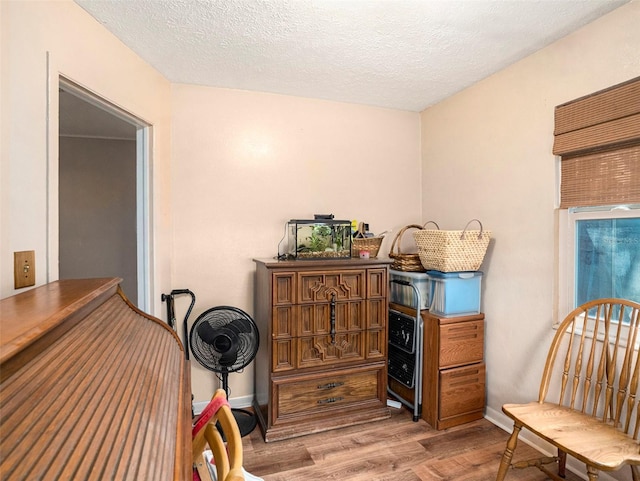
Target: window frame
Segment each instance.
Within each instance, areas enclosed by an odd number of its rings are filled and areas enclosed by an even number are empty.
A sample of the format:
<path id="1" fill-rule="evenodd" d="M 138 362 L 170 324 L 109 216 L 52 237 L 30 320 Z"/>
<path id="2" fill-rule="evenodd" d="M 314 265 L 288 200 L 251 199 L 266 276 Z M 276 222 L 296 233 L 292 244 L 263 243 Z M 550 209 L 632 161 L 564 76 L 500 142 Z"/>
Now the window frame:
<path id="1" fill-rule="evenodd" d="M 554 110 L 554 140 L 552 152 L 556 157 L 556 193 L 554 216 L 554 263 L 553 310 L 554 328 L 559 324 L 575 305 L 576 247 L 575 232 L 576 220 L 634 217 L 640 215 L 638 211 L 625 211 L 624 206 L 638 208 L 640 204 L 640 111 L 640 77 L 635 77 L 612 86 L 583 96 L 556 106 Z M 590 207 L 598 204 L 618 204 L 605 207 Z M 563 172 L 567 177 L 567 183 L 563 185 Z"/>
<path id="2" fill-rule="evenodd" d="M 576 281 L 576 222 L 581 220 L 598 219 L 616 219 L 640 217 L 640 204 L 622 205 L 557 209 L 559 221 L 558 237 L 559 241 L 558 258 L 558 297 L 556 316 L 554 326 L 558 325 L 575 307 L 576 297 L 575 289 Z"/>

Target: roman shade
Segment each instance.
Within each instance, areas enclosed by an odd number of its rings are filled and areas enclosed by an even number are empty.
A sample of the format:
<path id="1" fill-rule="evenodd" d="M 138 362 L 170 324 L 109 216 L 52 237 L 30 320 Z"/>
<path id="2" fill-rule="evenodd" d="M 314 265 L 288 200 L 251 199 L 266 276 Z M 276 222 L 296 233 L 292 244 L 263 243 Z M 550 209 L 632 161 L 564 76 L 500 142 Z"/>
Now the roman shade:
<path id="1" fill-rule="evenodd" d="M 553 153 L 561 156 L 560 208 L 640 203 L 640 76 L 618 85 L 555 107 L 555 121 Z"/>

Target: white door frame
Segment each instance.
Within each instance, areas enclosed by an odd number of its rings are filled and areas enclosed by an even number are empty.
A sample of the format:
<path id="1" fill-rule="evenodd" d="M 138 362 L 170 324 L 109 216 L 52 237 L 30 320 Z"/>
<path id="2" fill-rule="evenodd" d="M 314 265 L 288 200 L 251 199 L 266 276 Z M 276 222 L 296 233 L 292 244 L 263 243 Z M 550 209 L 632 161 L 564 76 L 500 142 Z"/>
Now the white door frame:
<path id="1" fill-rule="evenodd" d="M 57 73 L 50 73 L 49 78 L 48 127 L 47 197 L 48 201 L 47 230 L 47 283 L 59 279 L 59 176 L 58 172 L 59 164 L 59 113 L 58 90 L 61 89 L 131 124 L 136 127 L 136 212 L 137 250 L 138 308 L 151 314 L 153 293 L 152 251 L 153 239 L 151 194 L 152 190 L 150 170 L 151 155 L 150 151 L 152 130 L 150 125 L 141 119 L 110 102 L 104 98 Z"/>

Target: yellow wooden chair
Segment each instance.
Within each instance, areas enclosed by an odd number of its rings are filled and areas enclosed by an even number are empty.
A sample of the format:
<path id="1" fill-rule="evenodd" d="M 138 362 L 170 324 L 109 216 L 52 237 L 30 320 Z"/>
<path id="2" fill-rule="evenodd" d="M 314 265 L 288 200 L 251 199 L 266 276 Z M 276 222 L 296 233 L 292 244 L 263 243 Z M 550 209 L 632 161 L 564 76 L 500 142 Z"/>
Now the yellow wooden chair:
<path id="1" fill-rule="evenodd" d="M 601 299 L 585 303 L 569 314 L 558 328 L 548 354 L 540 386 L 538 401 L 525 404 L 505 404 L 502 409 L 505 414 L 514 420 L 514 427 L 501 460 L 496 480 L 503 481 L 510 467 L 538 467 L 552 479 L 558 481 L 563 479 L 567 454 L 585 463 L 589 481 L 597 480 L 599 471 L 613 471 L 629 464 L 634 481 L 640 481 L 640 447 L 638 440 L 640 425 L 639 399 L 640 363 L 638 352 L 640 303 L 618 299 Z M 557 456 L 543 458 L 511 464 L 518 436 L 523 427 L 557 447 Z M 557 463 L 557 474 L 545 465 Z"/>
<path id="2" fill-rule="evenodd" d="M 245 479 L 242 468 L 243 460 L 243 452 L 241 435 L 236 421 L 227 400 L 225 390 L 218 389 L 209 403 L 197 419 L 192 429 L 192 445 L 194 469 L 194 481 L 212 481 L 204 454 L 208 445 L 212 452 L 218 481 L 244 481 Z M 226 443 L 217 427 L 217 422 L 221 427 Z"/>

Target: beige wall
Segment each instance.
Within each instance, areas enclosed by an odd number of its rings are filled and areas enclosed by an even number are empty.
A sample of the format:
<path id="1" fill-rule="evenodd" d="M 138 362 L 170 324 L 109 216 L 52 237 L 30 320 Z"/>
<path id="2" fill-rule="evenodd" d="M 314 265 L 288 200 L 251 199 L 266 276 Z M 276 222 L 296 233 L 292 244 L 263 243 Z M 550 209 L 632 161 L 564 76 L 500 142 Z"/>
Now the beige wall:
<path id="1" fill-rule="evenodd" d="M 287 219 L 323 212 L 370 221 L 374 230 L 395 229 L 418 220 L 437 220 L 443 228 L 460 228 L 471 218 L 479 217 L 495 237 L 484 266 L 483 308 L 487 316 L 488 415 L 501 423 L 500 404 L 534 398 L 552 328 L 554 265 L 554 158 L 551 154 L 554 105 L 640 75 L 640 3 L 635 0 L 566 38 L 428 110 L 421 115 L 367 107 L 272 95 L 170 84 L 70 1 L 0 2 L 0 62 L 1 142 L 0 297 L 12 295 L 12 252 L 36 249 L 39 285 L 46 282 L 46 249 L 56 250 L 55 239 L 47 240 L 47 167 L 57 163 L 56 118 L 47 126 L 47 72 L 60 72 L 153 125 L 153 203 L 156 293 L 188 287 L 199 297 L 191 320 L 211 305 L 230 304 L 252 312 L 252 257 L 274 256 Z M 210 374 L 194 366 L 194 391 L 199 402 L 212 391 Z M 250 395 L 251 369 L 231 380 L 232 398 Z M 189 300 L 177 299 L 177 315 L 181 320 Z M 164 315 L 157 295 L 155 313 Z M 51 109 L 57 113 L 56 98 L 51 97 Z"/>
<path id="2" fill-rule="evenodd" d="M 125 46 L 78 6 L 69 0 L 54 1 L 0 1 L 1 49 L 0 99 L 1 105 L 1 171 L 0 298 L 13 294 L 13 251 L 36 250 L 36 284 L 40 285 L 57 278 L 57 168 L 58 158 L 57 119 L 58 111 L 57 98 L 58 76 L 63 75 L 153 126 L 153 166 L 154 282 L 157 295 L 153 295 L 154 311 L 159 314 L 162 310 L 159 292 L 170 288 L 170 192 L 169 159 L 170 151 L 170 83 Z"/>
<path id="3" fill-rule="evenodd" d="M 173 287 L 191 289 L 198 298 L 190 321 L 208 308 L 220 305 L 232 305 L 253 314 L 253 258 L 273 257 L 277 254 L 286 221 L 292 219 L 311 219 L 315 213 L 332 213 L 339 219 L 365 220 L 376 233 L 419 221 L 421 213 L 419 115 L 415 113 L 270 94 L 182 85 L 174 85 L 172 100 L 173 125 L 172 156 L 173 162 L 174 264 Z M 212 374 L 194 362 L 192 384 L 196 401 L 206 401 L 214 387 Z M 230 375 L 231 397 L 250 397 L 253 392 L 253 370 L 251 365 L 240 375 Z M 189 295 L 176 298 L 176 314 L 181 322 L 190 300 Z M 393 239 L 393 234 L 384 241 L 381 251 L 386 254 Z"/>
<path id="4" fill-rule="evenodd" d="M 187 287 L 196 293 L 198 302 L 190 320 L 210 306 L 228 303 L 252 312 L 252 258 L 275 255 L 287 219 L 325 213 L 368 221 L 375 231 L 394 229 L 420 219 L 419 114 L 289 97 L 176 85 L 172 96 L 170 84 L 71 1 L 0 1 L 1 36 L 1 169 L 0 298 L 14 294 L 12 267 L 14 250 L 36 250 L 37 286 L 57 278 L 57 232 L 49 233 L 46 224 L 57 225 L 57 80 L 59 73 L 152 125 L 154 295 L 152 313 L 164 318 L 165 312 L 159 293 Z M 213 387 L 210 374 L 195 366 L 194 385 L 196 401 L 207 400 Z M 232 383 L 234 397 L 250 396 L 252 387 L 250 368 Z M 176 298 L 176 314 L 181 322 L 190 299 Z M 170 171 L 172 134 L 177 139 Z M 171 105 L 177 109 L 172 121 Z M 387 251 L 391 238 L 383 246 Z"/>
<path id="5" fill-rule="evenodd" d="M 483 310 L 486 314 L 486 343 L 488 416 L 506 423 L 500 409 L 503 403 L 536 399 L 539 381 L 551 335 L 554 288 L 554 240 L 555 158 L 552 154 L 554 106 L 640 75 L 640 3 L 635 1 L 620 8 L 571 35 L 422 113 L 423 203 L 424 220 L 434 218 L 447 228 L 462 228 L 468 219 L 479 217 L 495 237 L 484 264 Z"/>

